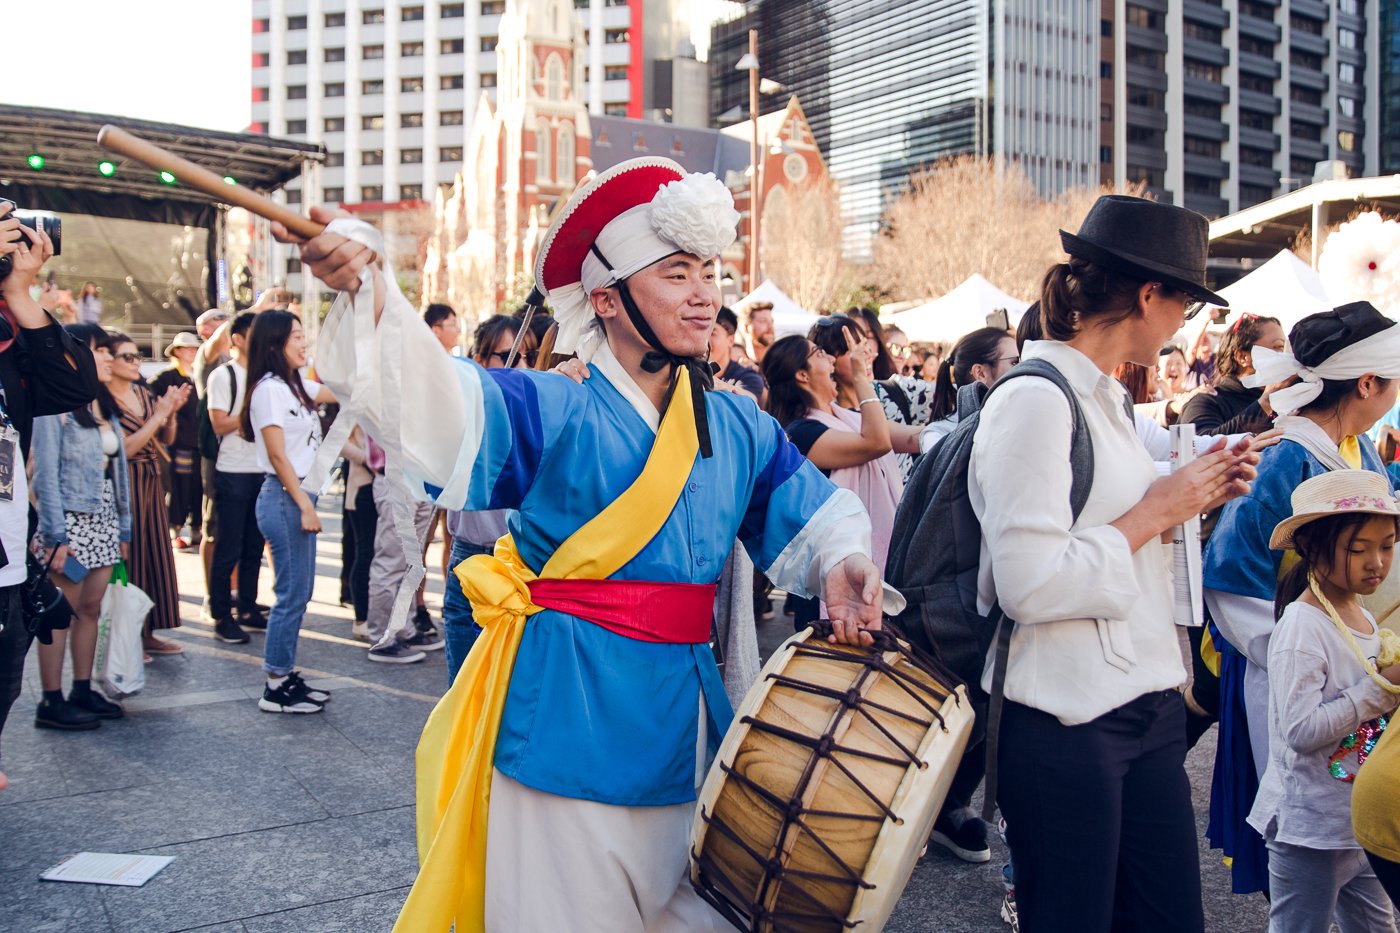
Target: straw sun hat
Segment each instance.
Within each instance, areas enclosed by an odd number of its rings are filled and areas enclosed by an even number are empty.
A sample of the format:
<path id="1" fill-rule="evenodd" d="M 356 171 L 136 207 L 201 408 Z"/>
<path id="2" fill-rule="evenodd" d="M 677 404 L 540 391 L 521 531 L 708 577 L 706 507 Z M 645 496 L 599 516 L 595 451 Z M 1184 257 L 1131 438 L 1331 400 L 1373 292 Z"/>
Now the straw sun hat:
<path id="1" fill-rule="evenodd" d="M 1300 527 L 1315 520 L 1336 515 L 1364 514 L 1385 515 L 1400 518 L 1400 507 L 1392 494 L 1386 477 L 1370 470 L 1333 470 L 1308 479 L 1295 489 L 1291 498 L 1293 515 L 1278 524 L 1272 532 L 1270 543 L 1272 550 L 1293 548 L 1294 533 Z"/>

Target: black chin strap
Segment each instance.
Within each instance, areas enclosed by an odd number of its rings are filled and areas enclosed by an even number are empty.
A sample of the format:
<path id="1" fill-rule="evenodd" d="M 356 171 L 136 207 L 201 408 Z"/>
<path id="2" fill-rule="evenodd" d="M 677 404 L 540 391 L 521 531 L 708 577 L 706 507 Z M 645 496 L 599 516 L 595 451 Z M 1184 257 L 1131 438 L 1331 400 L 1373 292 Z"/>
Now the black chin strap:
<path id="1" fill-rule="evenodd" d="M 625 280 L 619 280 L 616 284 L 624 309 L 637 332 L 652 349 L 643 356 L 641 366 L 645 372 L 656 373 L 669 366 L 671 370 L 671 379 L 662 413 L 668 408 L 676 390 L 678 373 L 683 366 L 688 372 L 699 447 L 702 458 L 710 458 L 713 452 L 709 429 L 704 393 L 713 388 L 714 368 L 709 361 L 700 357 L 677 356 L 666 349 L 642 315 L 632 296 Z M 594 243 L 590 250 L 610 272 L 615 270 Z"/>

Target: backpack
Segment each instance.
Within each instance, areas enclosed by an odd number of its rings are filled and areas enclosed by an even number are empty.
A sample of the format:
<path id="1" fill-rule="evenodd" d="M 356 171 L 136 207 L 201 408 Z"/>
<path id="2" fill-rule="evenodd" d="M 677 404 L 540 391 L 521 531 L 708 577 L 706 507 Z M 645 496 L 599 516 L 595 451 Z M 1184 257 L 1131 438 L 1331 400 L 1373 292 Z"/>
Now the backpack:
<path id="1" fill-rule="evenodd" d="M 907 608 L 894 620 L 911 642 L 934 655 L 966 684 L 987 740 L 987 770 L 984 817 L 990 820 L 995 805 L 997 736 L 1012 625 L 996 603 L 985 617 L 978 612 L 977 595 L 982 533 L 968 494 L 970 458 L 981 411 L 991 393 L 1015 378 L 1033 375 L 1048 380 L 1063 392 L 1070 406 L 1073 424 L 1070 454 L 1072 481 L 1070 496 L 1072 515 L 1077 520 L 1088 499 L 1094 471 L 1093 445 L 1076 393 L 1056 367 L 1040 358 L 1021 361 L 990 389 L 977 382 L 959 389 L 957 400 L 958 424 L 930 454 L 924 455 L 910 476 L 894 520 L 885 580 L 907 599 Z M 990 697 L 980 687 L 985 660 L 996 642 Z"/>
<path id="2" fill-rule="evenodd" d="M 201 456 L 212 461 L 217 459 L 222 439 L 215 431 L 209 414 L 208 403 L 208 393 L 207 388 L 205 393 L 198 398 L 197 409 L 197 423 L 198 427 L 197 444 Z M 230 382 L 230 400 L 236 399 L 236 377 L 230 364 L 226 364 L 210 375 L 210 379 L 217 378 L 217 371 L 226 371 Z"/>

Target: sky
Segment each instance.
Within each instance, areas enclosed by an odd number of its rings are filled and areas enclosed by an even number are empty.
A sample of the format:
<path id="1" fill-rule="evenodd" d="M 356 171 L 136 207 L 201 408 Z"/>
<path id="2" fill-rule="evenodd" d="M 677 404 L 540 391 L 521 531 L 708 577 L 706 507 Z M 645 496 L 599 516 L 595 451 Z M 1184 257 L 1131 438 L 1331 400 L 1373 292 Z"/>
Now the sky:
<path id="1" fill-rule="evenodd" d="M 25 0 L 4 3 L 5 65 L 6 80 L 0 103 L 83 111 L 229 131 L 241 131 L 250 123 L 251 0 Z"/>

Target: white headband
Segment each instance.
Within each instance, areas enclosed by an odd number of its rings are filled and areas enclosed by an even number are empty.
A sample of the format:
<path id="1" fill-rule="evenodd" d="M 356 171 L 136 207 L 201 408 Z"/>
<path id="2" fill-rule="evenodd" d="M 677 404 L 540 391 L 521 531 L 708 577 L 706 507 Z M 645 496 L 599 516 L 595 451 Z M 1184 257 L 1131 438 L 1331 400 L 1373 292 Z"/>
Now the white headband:
<path id="1" fill-rule="evenodd" d="M 1387 379 L 1400 378 L 1400 326 L 1393 325 L 1338 351 L 1313 367 L 1304 366 L 1290 353 L 1282 353 L 1260 346 L 1252 347 L 1254 373 L 1241 379 L 1242 384 L 1253 389 L 1274 384 L 1296 375 L 1301 379 L 1300 383 L 1273 393 L 1270 397 L 1270 405 L 1279 416 L 1289 415 L 1313 402 L 1323 391 L 1322 380 L 1356 379 L 1369 373 Z"/>
<path id="2" fill-rule="evenodd" d="M 583 259 L 579 282 L 548 290 L 548 298 L 559 328 L 555 345 L 556 353 L 576 353 L 585 358 L 596 348 L 597 330 L 589 295 L 594 290 L 608 287 L 676 252 L 686 252 L 706 260 L 717 255 L 733 242 L 739 217 L 728 189 L 712 174 L 692 174 L 662 186 L 651 202 L 633 207 L 614 218 L 600 230 L 593 244 L 612 267 L 611 272 L 592 250 Z"/>

